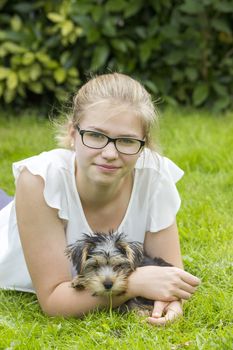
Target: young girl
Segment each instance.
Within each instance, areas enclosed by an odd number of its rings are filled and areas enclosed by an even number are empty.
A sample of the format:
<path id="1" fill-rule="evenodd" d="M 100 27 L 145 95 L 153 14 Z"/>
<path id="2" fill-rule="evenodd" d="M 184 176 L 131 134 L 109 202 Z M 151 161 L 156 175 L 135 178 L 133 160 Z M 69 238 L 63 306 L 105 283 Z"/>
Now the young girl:
<path id="1" fill-rule="evenodd" d="M 108 298 L 92 296 L 87 290 L 81 291 L 69 287 L 75 272 L 64 252 L 67 245 L 75 242 L 85 232 L 101 231 L 107 233 L 112 230 L 126 233 L 129 241 L 143 241 L 145 250 L 151 257 L 160 256 L 176 267 L 165 267 L 149 266 L 137 268 L 130 276 L 128 282 L 128 290 L 125 295 L 113 298 L 114 308 L 136 296 L 141 296 L 155 301 L 152 314 L 148 321 L 154 324 L 164 324 L 182 314 L 182 301 L 190 298 L 199 283 L 198 278 L 183 270 L 176 221 L 176 214 L 180 205 L 180 200 L 175 184 L 183 175 L 183 171 L 167 158 L 161 156 L 152 148 L 151 131 L 152 124 L 157 121 L 156 113 L 150 96 L 141 84 L 126 75 L 115 73 L 98 76 L 90 80 L 78 92 L 74 99 L 73 112 L 68 121 L 59 134 L 61 149 L 55 149 L 13 164 L 13 170 L 16 181 L 16 195 L 14 200 L 0 211 L 0 288 L 20 290 L 36 293 L 42 309 L 47 315 L 80 316 L 97 308 L 108 307 Z"/>

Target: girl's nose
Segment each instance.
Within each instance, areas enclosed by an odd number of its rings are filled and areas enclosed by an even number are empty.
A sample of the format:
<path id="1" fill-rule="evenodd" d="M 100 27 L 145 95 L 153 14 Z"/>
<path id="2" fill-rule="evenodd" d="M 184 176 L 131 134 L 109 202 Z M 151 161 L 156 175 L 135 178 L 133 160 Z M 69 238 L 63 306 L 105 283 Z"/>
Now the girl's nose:
<path id="1" fill-rule="evenodd" d="M 106 159 L 117 159 L 118 157 L 118 152 L 113 142 L 109 142 L 102 150 L 102 157 Z"/>

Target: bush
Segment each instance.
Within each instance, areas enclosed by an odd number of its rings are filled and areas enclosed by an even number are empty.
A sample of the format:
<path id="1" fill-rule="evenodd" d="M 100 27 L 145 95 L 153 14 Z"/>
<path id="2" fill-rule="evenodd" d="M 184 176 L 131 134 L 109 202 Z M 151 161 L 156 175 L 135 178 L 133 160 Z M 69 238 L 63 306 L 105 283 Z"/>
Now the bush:
<path id="1" fill-rule="evenodd" d="M 171 104 L 180 103 L 197 107 L 208 107 L 217 112 L 233 106 L 232 98 L 233 90 L 233 37 L 232 33 L 233 11 L 233 3 L 229 0 L 183 0 L 178 1 L 164 0 L 95 0 L 62 0 L 8 1 L 0 0 L 1 11 L 0 20 L 4 29 L 0 30 L 0 96 L 7 103 L 22 100 L 25 104 L 28 97 L 36 95 L 51 98 L 66 99 L 67 93 L 75 91 L 88 73 L 100 73 L 115 70 L 129 74 L 143 82 L 156 98 L 159 97 Z"/>

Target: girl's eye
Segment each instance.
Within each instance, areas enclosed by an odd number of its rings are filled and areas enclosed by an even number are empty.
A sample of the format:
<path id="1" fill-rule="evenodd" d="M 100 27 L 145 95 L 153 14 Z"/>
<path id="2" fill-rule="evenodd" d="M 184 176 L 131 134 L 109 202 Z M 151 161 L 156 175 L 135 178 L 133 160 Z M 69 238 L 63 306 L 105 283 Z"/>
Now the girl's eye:
<path id="1" fill-rule="evenodd" d="M 88 137 L 94 138 L 97 139 L 104 139 L 104 135 L 100 134 L 101 133 L 92 132 L 88 132 Z"/>
<path id="2" fill-rule="evenodd" d="M 135 144 L 135 140 L 133 139 L 121 138 L 123 139 L 118 139 L 118 143 L 122 144 L 123 145 L 134 145 Z"/>

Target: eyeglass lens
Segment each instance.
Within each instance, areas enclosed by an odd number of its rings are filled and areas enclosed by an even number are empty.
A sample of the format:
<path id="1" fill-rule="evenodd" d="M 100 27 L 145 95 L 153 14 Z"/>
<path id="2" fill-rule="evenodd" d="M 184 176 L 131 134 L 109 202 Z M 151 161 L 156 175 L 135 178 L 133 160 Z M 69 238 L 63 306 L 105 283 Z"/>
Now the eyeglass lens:
<path id="1" fill-rule="evenodd" d="M 109 141 L 109 139 L 107 136 L 100 133 L 89 131 L 85 131 L 83 134 L 83 142 L 86 146 L 98 149 L 103 148 L 106 146 Z M 141 146 L 141 142 L 138 140 L 127 138 L 117 138 L 114 143 L 115 143 L 116 148 L 119 152 L 129 154 L 135 154 L 140 150 Z"/>

